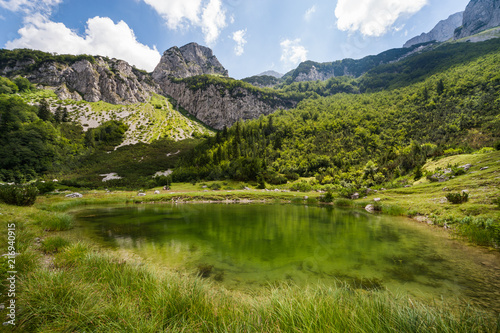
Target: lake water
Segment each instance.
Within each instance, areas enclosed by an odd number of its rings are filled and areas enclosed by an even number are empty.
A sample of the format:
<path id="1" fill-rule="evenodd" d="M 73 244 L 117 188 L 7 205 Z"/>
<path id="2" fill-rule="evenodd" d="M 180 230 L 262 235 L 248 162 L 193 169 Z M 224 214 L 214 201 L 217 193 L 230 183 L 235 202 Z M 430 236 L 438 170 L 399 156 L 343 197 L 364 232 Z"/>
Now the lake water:
<path id="1" fill-rule="evenodd" d="M 77 213 L 78 226 L 75 232 L 86 234 L 106 246 L 130 251 L 156 264 L 204 276 L 230 289 L 249 290 L 282 283 L 305 285 L 346 283 L 354 288 L 369 290 L 385 289 L 419 298 L 453 301 L 460 298 L 500 313 L 500 257 L 498 252 L 467 246 L 463 242 L 451 239 L 448 233 L 408 219 L 369 214 L 364 212 L 336 208 L 285 204 L 184 204 L 180 205 L 151 205 L 90 209 Z"/>

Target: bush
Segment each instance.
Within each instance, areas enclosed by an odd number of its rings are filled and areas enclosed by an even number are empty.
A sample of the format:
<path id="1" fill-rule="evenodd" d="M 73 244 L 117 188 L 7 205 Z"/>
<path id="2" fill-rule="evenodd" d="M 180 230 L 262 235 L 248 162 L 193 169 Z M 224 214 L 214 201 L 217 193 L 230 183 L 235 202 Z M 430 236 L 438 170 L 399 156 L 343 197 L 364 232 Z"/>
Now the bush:
<path id="1" fill-rule="evenodd" d="M 330 190 L 328 190 L 326 194 L 320 198 L 320 201 L 323 202 L 328 203 L 333 202 L 334 196 L 332 191 Z"/>
<path id="2" fill-rule="evenodd" d="M 264 176 L 266 182 L 273 185 L 279 185 L 286 184 L 287 182 L 287 178 L 285 178 L 285 176 L 278 174 L 280 173 L 274 172 L 266 172 Z"/>
<path id="3" fill-rule="evenodd" d="M 219 190 L 223 187 L 218 183 L 214 183 L 209 186 L 207 187 L 210 188 L 212 190 Z"/>
<path id="4" fill-rule="evenodd" d="M 494 144 L 494 148 L 497 150 L 500 150 L 500 140 L 498 141 Z"/>
<path id="5" fill-rule="evenodd" d="M 24 206 L 30 206 L 34 204 L 36 200 L 37 195 L 39 192 L 36 186 L 32 185 L 25 186 L 7 185 L 2 185 L 0 188 L 0 200 L 6 203 L 11 205 Z"/>
<path id="6" fill-rule="evenodd" d="M 468 201 L 468 194 L 467 192 L 464 192 L 460 193 L 450 193 L 446 194 L 446 197 L 448 201 L 454 204 L 460 204 Z"/>
<path id="7" fill-rule="evenodd" d="M 312 188 L 310 184 L 303 180 L 303 181 L 296 183 L 293 184 L 290 188 L 291 191 L 310 192 Z"/>
<path id="8" fill-rule="evenodd" d="M 39 194 L 43 194 L 54 191 L 55 189 L 55 183 L 53 182 L 37 182 L 33 185 L 35 185 L 39 192 Z"/>

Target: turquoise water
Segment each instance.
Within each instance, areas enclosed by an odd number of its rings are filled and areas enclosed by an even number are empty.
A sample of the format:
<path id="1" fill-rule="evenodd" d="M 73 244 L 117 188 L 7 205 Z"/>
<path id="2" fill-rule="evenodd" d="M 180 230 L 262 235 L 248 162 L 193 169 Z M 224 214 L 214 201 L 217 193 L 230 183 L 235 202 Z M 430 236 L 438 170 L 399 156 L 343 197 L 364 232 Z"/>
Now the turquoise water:
<path id="1" fill-rule="evenodd" d="M 78 232 L 84 233 L 109 247 L 127 250 L 157 264 L 193 274 L 200 274 L 229 289 L 249 290 L 282 283 L 304 285 L 346 283 L 354 288 L 369 290 L 387 290 L 427 299 L 461 299 L 500 311 L 500 259 L 498 253 L 467 246 L 452 238 L 442 230 L 417 223 L 408 219 L 369 214 L 364 212 L 317 206 L 251 204 L 247 205 L 203 204 L 183 204 L 179 205 L 154 205 L 90 209 L 77 214 Z"/>

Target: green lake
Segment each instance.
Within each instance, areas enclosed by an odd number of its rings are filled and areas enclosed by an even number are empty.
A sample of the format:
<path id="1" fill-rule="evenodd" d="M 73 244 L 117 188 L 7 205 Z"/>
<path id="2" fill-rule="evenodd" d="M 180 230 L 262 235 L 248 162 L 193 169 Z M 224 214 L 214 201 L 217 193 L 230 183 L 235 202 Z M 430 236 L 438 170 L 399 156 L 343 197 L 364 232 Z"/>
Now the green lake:
<path id="1" fill-rule="evenodd" d="M 344 282 L 357 289 L 374 290 L 387 290 L 419 298 L 451 301 L 465 300 L 500 313 L 500 256 L 497 252 L 465 245 L 462 241 L 452 239 L 447 232 L 408 219 L 372 214 L 361 211 L 324 207 L 286 204 L 166 204 L 88 209 L 78 212 L 76 233 L 90 237 L 104 246 L 130 251 L 153 263 L 197 275 L 201 269 L 207 278 L 229 289 L 250 290 L 276 284 L 289 283 L 300 285 L 333 284 Z"/>

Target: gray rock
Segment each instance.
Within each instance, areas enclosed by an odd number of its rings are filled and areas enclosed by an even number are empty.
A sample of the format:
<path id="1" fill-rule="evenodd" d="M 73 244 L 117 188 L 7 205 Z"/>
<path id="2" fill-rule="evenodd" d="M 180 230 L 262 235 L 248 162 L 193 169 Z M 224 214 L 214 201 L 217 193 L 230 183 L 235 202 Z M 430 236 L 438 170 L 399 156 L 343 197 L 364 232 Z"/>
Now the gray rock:
<path id="1" fill-rule="evenodd" d="M 160 191 L 159 190 L 155 190 L 154 193 L 155 194 L 160 194 Z"/>
<path id="2" fill-rule="evenodd" d="M 289 109 L 296 106 L 298 102 L 287 99 L 283 99 L 278 97 L 264 99 L 260 92 L 251 91 L 242 87 L 237 87 L 230 90 L 215 84 L 209 84 L 202 88 L 198 89 L 193 88 L 183 81 L 177 81 L 171 80 L 166 74 L 164 76 L 157 74 L 155 79 L 161 88 L 164 94 L 168 95 L 175 99 L 179 105 L 202 122 L 216 129 L 221 130 L 225 126 L 229 127 L 239 120 L 244 120 L 255 119 L 262 115 L 268 115 L 279 109 Z"/>
<path id="3" fill-rule="evenodd" d="M 358 200 L 360 196 L 359 193 L 354 193 L 351 197 L 351 199 L 356 200 L 357 198 Z"/>
<path id="4" fill-rule="evenodd" d="M 454 33 L 454 38 L 458 39 L 470 36 L 480 32 L 500 25 L 500 1 L 496 0 L 471 0 L 467 6 L 463 15 L 463 19 L 462 26 L 456 29 Z"/>
<path id="5" fill-rule="evenodd" d="M 372 213 L 376 210 L 375 209 L 374 205 L 370 204 L 366 206 L 365 209 L 367 211 L 371 213 Z"/>
<path id="6" fill-rule="evenodd" d="M 74 193 L 73 193 L 65 195 L 65 197 L 70 198 L 81 198 L 84 196 L 81 194 L 76 192 Z"/>
<path id="7" fill-rule="evenodd" d="M 85 100 L 91 102 L 103 101 L 114 104 L 128 104 L 148 101 L 151 93 L 160 91 L 158 87 L 147 73 L 137 70 L 124 61 L 99 57 L 95 57 L 95 62 L 91 63 L 87 60 L 80 60 L 70 65 L 53 61 L 44 62 L 35 69 L 28 68 L 34 64 L 34 60 L 21 62 L 18 61 L 14 67 L 6 66 L 0 69 L 6 76 L 15 70 L 28 72 L 26 76 L 32 83 L 52 87 L 60 99 Z"/>
<path id="8" fill-rule="evenodd" d="M 482 171 L 489 169 L 489 167 L 484 167 L 479 170 Z"/>
<path id="9" fill-rule="evenodd" d="M 136 195 L 141 197 L 143 196 L 146 196 L 146 193 L 138 193 L 138 195 Z"/>
<path id="10" fill-rule="evenodd" d="M 381 200 L 381 198 L 374 198 L 375 203 L 376 202 L 380 202 Z"/>
<path id="11" fill-rule="evenodd" d="M 455 29 L 462 25 L 463 16 L 464 12 L 460 12 L 454 14 L 450 16 L 445 20 L 440 21 L 431 31 L 427 33 L 423 33 L 420 35 L 411 39 L 405 43 L 403 47 L 407 48 L 417 44 L 429 42 L 433 41 L 442 42 L 453 38 Z"/>
<path id="12" fill-rule="evenodd" d="M 190 43 L 179 48 L 175 46 L 165 51 L 159 63 L 153 72 L 153 78 L 157 81 L 161 81 L 168 77 L 183 78 L 205 74 L 228 76 L 228 72 L 217 59 L 210 48 L 198 45 L 197 43 Z"/>
<path id="13" fill-rule="evenodd" d="M 467 171 L 474 165 L 470 164 L 466 164 L 462 166 L 457 167 L 459 168 L 463 168 L 466 172 Z"/>

